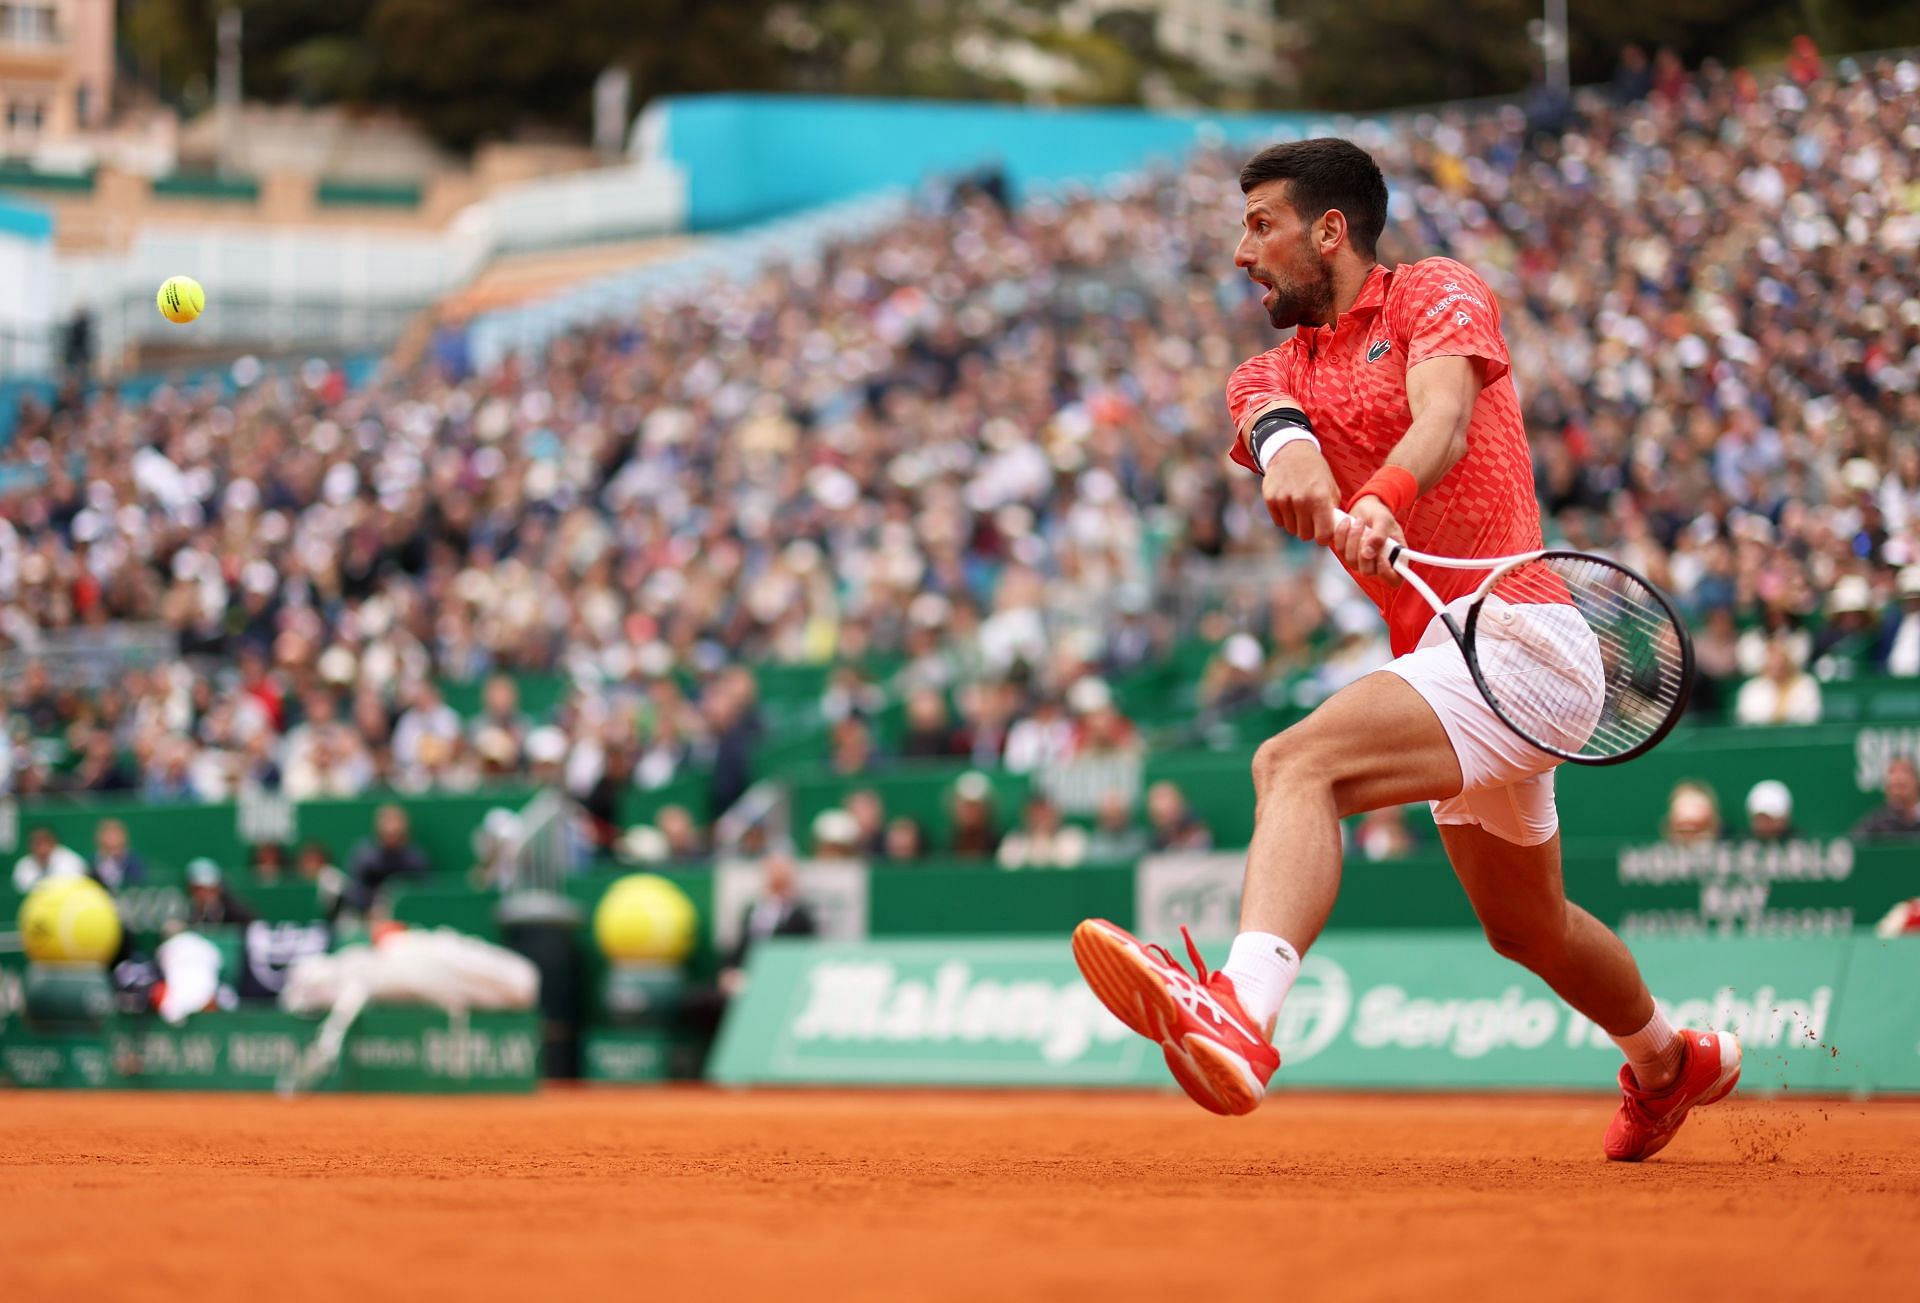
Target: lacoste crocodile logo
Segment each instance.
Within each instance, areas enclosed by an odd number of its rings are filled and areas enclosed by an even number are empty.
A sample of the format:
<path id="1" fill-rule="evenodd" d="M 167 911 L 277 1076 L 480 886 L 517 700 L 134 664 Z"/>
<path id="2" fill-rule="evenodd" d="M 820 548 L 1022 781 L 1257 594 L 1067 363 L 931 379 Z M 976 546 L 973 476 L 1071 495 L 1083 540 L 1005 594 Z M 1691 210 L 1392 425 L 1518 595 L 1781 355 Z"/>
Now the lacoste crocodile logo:
<path id="1" fill-rule="evenodd" d="M 1383 340 L 1377 342 L 1370 347 L 1367 353 L 1367 361 L 1371 363 L 1376 362 L 1386 355 L 1391 347 L 1390 341 Z"/>

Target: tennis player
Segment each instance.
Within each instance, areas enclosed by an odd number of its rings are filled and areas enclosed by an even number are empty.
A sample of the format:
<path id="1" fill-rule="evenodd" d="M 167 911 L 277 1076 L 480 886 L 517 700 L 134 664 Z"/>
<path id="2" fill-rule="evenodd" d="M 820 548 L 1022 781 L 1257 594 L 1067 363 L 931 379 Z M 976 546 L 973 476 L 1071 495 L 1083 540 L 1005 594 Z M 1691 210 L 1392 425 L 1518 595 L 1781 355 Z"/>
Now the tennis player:
<path id="1" fill-rule="evenodd" d="M 1226 387 L 1237 463 L 1260 475 L 1271 518 L 1292 535 L 1331 548 L 1388 621 L 1393 661 L 1330 697 L 1305 720 L 1259 746 L 1252 763 L 1257 817 L 1244 881 L 1241 926 L 1223 970 L 1209 974 L 1190 938 L 1191 975 L 1165 952 L 1100 919 L 1081 924 L 1073 944 L 1087 982 L 1121 1021 L 1162 1044 L 1170 1068 L 1194 1101 L 1219 1114 L 1247 1114 L 1260 1103 L 1280 1058 L 1269 1038 L 1307 950 L 1323 929 L 1340 887 L 1340 818 L 1398 803 L 1429 801 L 1449 858 L 1493 949 L 1528 968 L 1614 1039 L 1627 1059 L 1618 1077 L 1624 1100 L 1603 1137 L 1607 1158 L 1639 1161 L 1664 1148 L 1692 1108 L 1723 1099 L 1739 1079 L 1740 1048 L 1730 1034 L 1672 1028 L 1619 937 L 1564 896 L 1552 756 L 1528 743 L 1493 714 L 1441 620 L 1386 564 L 1387 541 L 1458 558 L 1500 557 L 1542 547 L 1531 461 L 1494 295 L 1471 269 L 1442 257 L 1386 269 L 1375 258 L 1387 213 L 1387 188 L 1374 159 L 1350 141 L 1325 138 L 1276 145 L 1256 155 L 1240 173 L 1245 205 L 1235 263 L 1266 290 L 1262 303 L 1274 327 L 1294 335 L 1236 368 Z M 1462 607 L 1483 573 L 1438 571 L 1431 579 L 1450 612 Z M 1547 607 L 1493 601 L 1487 613 L 1518 631 Z"/>

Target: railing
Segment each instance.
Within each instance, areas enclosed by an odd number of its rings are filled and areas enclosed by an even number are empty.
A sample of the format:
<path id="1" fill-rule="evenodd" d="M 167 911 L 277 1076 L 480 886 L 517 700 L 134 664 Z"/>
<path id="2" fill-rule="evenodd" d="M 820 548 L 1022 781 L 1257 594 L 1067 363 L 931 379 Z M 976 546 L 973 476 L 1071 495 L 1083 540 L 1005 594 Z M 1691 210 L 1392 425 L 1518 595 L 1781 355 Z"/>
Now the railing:
<path id="1" fill-rule="evenodd" d="M 177 635 L 165 624 L 117 623 L 90 628 L 40 631 L 38 644 L 0 654 L 0 683 L 11 684 L 24 674 L 30 663 L 44 666 L 56 684 L 94 686 L 113 681 L 132 669 L 144 668 L 173 658 L 177 653 Z"/>
<path id="2" fill-rule="evenodd" d="M 543 302 L 477 316 L 467 327 L 472 361 L 482 371 L 491 369 L 510 353 L 535 353 L 568 329 L 625 315 L 657 297 L 691 293 L 718 280 L 744 280 L 757 276 L 768 261 L 807 255 L 832 240 L 853 239 L 897 221 L 907 205 L 905 195 L 887 194 L 863 197 L 713 241 L 688 256 L 599 279 Z"/>
<path id="3" fill-rule="evenodd" d="M 517 814 L 517 825 L 499 840 L 490 869 L 498 875 L 497 887 L 526 891 L 561 892 L 565 879 L 580 860 L 574 827 L 580 813 L 576 805 L 558 791 L 549 789 L 541 791 Z"/>
<path id="4" fill-rule="evenodd" d="M 749 834 L 757 829 L 764 834 L 764 844 L 769 848 L 792 849 L 790 790 L 785 783 L 763 779 L 749 788 L 715 824 L 714 845 L 716 855 L 741 854 Z"/>

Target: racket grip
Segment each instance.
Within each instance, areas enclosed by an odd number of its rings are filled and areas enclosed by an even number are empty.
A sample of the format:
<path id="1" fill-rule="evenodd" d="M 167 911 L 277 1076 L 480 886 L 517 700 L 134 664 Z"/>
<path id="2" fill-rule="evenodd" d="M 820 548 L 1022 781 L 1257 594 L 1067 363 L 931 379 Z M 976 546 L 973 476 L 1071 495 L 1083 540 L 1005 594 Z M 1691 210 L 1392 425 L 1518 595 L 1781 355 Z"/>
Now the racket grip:
<path id="1" fill-rule="evenodd" d="M 1395 540 L 1388 540 L 1385 558 L 1389 565 L 1396 565 L 1402 553 L 1406 550 L 1403 544 Z M 1351 521 L 1352 517 L 1343 509 L 1336 507 L 1333 514 L 1336 524 L 1345 521 Z"/>

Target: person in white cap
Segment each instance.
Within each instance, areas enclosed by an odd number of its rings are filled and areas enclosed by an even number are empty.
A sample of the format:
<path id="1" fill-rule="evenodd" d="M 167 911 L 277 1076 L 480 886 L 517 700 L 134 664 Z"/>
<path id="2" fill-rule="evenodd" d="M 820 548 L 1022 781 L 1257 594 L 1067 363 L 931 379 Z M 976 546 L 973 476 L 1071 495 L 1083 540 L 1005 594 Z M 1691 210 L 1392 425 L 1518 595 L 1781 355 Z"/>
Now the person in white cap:
<path id="1" fill-rule="evenodd" d="M 1861 576 L 1849 574 L 1838 578 L 1829 595 L 1827 605 L 1827 623 L 1815 640 L 1812 662 L 1816 676 L 1823 681 L 1845 680 L 1870 671 L 1878 639 L 1872 590 L 1868 581 Z"/>
<path id="2" fill-rule="evenodd" d="M 812 823 L 813 857 L 819 860 L 849 860 L 860 858 L 856 844 L 860 835 L 859 821 L 845 809 L 833 808 L 821 812 Z"/>
<path id="3" fill-rule="evenodd" d="M 1791 823 L 1793 802 L 1789 788 L 1779 780 L 1768 779 L 1755 784 L 1747 795 L 1746 802 L 1750 839 L 1766 842 L 1782 842 L 1791 839 L 1794 833 Z"/>
<path id="4" fill-rule="evenodd" d="M 1910 564 L 1899 571 L 1896 582 L 1899 605 L 1889 617 L 1883 638 L 1881 658 L 1886 673 L 1904 677 L 1920 677 L 1920 564 Z"/>
<path id="5" fill-rule="evenodd" d="M 985 775 L 976 771 L 969 771 L 961 776 L 954 785 L 951 808 L 952 814 L 949 850 L 954 856 L 972 858 L 992 858 L 997 852 L 1002 839 L 993 810 L 991 783 Z"/>

